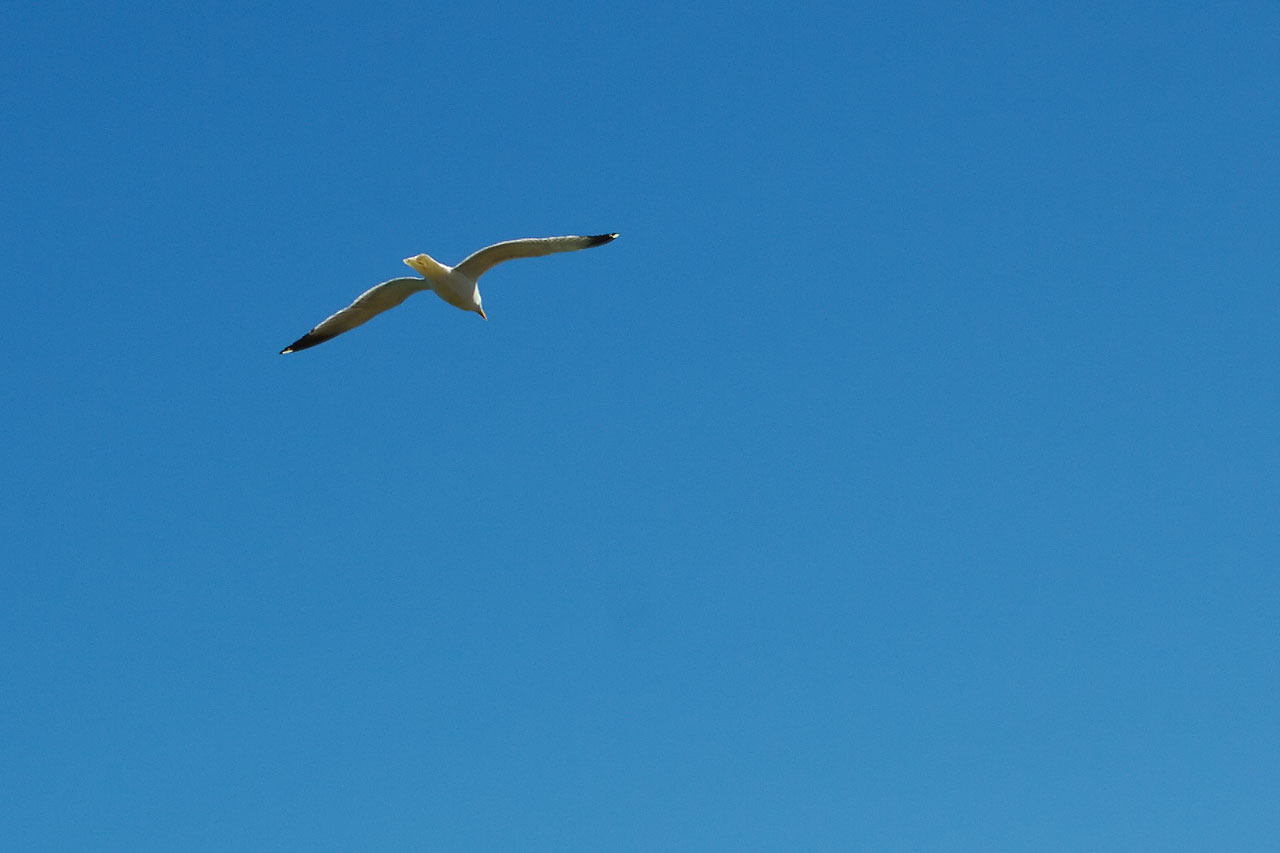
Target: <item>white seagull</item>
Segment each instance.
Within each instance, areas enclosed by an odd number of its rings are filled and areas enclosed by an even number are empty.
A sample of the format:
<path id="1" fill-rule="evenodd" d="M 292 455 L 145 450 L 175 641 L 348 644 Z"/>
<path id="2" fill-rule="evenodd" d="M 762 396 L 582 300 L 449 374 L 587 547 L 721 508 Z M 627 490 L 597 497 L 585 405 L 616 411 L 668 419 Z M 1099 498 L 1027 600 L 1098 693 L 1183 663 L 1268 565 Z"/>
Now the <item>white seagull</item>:
<path id="1" fill-rule="evenodd" d="M 477 283 L 480 276 L 496 265 L 516 258 L 533 257 L 600 246 L 617 238 L 617 233 L 590 236 L 568 236 L 511 240 L 488 246 L 472 254 L 455 267 L 445 266 L 424 253 L 402 261 L 421 274 L 423 278 L 407 277 L 393 279 L 379 284 L 362 294 L 350 305 L 322 321 L 301 338 L 282 350 L 281 354 L 291 353 L 320 344 L 364 323 L 376 315 L 397 306 L 418 291 L 432 290 L 447 303 L 465 311 L 475 312 L 486 320 Z"/>

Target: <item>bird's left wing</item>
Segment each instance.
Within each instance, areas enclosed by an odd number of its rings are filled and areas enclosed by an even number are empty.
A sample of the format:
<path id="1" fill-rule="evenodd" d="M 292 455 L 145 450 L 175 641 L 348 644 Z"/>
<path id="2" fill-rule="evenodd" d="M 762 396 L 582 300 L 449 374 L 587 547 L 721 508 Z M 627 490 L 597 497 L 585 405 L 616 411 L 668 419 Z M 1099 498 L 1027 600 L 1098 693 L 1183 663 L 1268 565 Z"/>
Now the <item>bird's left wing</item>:
<path id="1" fill-rule="evenodd" d="M 474 281 L 495 265 L 517 258 L 545 256 L 553 253 L 573 251 L 602 245 L 616 239 L 618 233 L 591 236 L 569 236 L 512 240 L 491 245 L 477 251 L 458 264 L 454 269 Z"/>
<path id="2" fill-rule="evenodd" d="M 423 278 L 405 277 L 390 280 L 375 286 L 359 296 L 352 304 L 325 319 L 302 337 L 282 350 L 281 354 L 296 352 L 325 342 L 367 321 L 378 314 L 397 306 L 414 293 L 431 287 Z"/>

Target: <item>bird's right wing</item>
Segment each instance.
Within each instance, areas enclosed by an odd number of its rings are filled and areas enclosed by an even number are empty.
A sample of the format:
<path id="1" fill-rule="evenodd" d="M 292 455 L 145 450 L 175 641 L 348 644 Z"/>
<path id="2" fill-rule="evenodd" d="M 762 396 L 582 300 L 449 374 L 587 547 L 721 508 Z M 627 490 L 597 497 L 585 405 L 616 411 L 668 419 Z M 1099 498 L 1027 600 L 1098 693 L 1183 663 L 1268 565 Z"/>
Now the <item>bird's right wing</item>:
<path id="1" fill-rule="evenodd" d="M 376 315 L 399 305 L 415 292 L 431 287 L 423 278 L 405 277 L 390 280 L 375 286 L 359 296 L 352 304 L 327 318 L 313 328 L 305 335 L 281 351 L 281 354 L 296 352 L 325 342 L 367 321 Z"/>
<path id="2" fill-rule="evenodd" d="M 535 257 L 561 252 L 573 251 L 603 245 L 618 237 L 618 233 L 589 236 L 571 236 L 521 239 L 502 242 L 481 249 L 464 259 L 455 269 L 473 281 L 497 264 L 516 258 Z"/>

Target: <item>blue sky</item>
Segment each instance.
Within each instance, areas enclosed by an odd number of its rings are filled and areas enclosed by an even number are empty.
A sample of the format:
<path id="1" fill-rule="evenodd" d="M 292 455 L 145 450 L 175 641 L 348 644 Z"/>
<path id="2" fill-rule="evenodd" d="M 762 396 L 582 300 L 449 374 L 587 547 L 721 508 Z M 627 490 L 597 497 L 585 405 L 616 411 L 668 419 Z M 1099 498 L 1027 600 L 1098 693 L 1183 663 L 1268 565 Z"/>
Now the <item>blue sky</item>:
<path id="1" fill-rule="evenodd" d="M 8 323 L 0 344 L 6 435 L 0 588 L 0 849 L 1269 850 L 1280 831 L 1280 580 L 1280 358 L 1276 354 L 1280 217 L 1280 9 L 1271 3 L 1078 3 L 524 4 L 6 4 L 0 12 L 0 243 Z M 420 251 L 451 263 L 496 239 L 615 231 L 623 237 L 601 249 L 503 265 L 483 280 L 488 323 L 425 295 L 324 346 L 282 358 L 277 351 Z"/>

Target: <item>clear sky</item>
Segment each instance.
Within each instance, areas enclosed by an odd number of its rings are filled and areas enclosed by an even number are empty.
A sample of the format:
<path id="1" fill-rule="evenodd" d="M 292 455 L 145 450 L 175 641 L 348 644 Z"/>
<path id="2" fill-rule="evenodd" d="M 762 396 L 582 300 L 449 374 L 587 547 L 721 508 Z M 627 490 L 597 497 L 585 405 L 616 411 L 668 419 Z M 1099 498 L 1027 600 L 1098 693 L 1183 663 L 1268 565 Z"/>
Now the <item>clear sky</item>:
<path id="1" fill-rule="evenodd" d="M 0 850 L 1268 850 L 1280 835 L 1280 295 L 1280 5 L 1262 3 L 811 3 L 87 4 L 12 1 L 0 6 L 0 240 L 6 321 L 0 341 L 5 443 L 0 462 Z M 619 231 L 622 238 L 599 249 L 503 265 L 483 280 L 488 323 L 425 294 L 331 343 L 287 357 L 277 351 L 421 251 L 450 263 L 497 239 Z"/>

